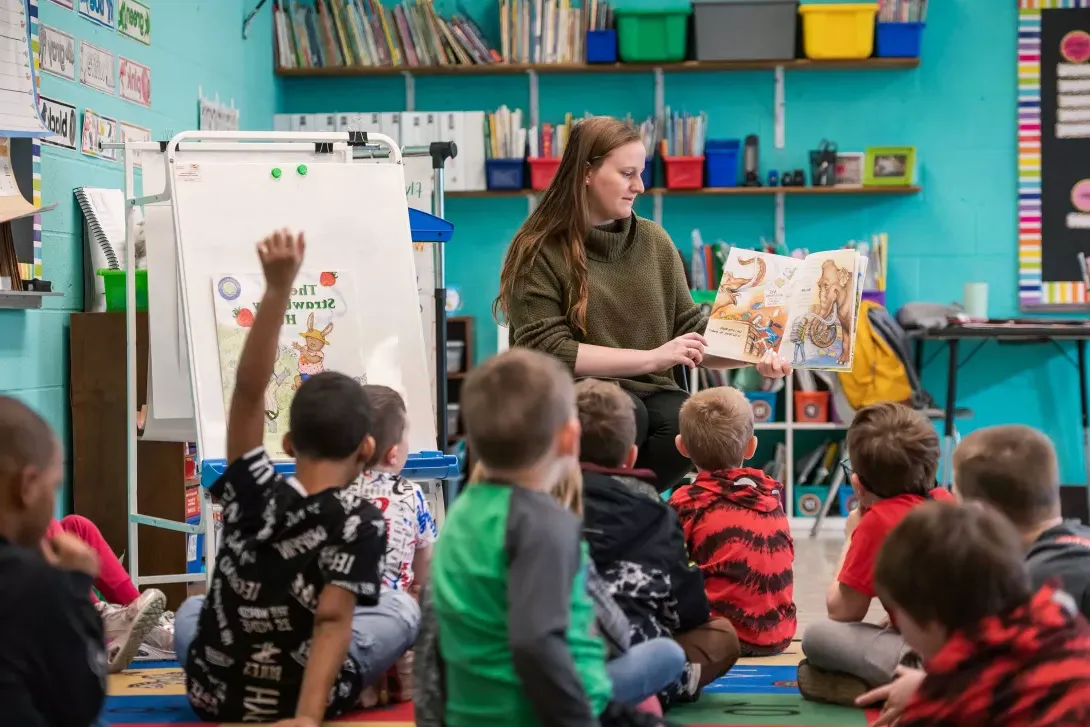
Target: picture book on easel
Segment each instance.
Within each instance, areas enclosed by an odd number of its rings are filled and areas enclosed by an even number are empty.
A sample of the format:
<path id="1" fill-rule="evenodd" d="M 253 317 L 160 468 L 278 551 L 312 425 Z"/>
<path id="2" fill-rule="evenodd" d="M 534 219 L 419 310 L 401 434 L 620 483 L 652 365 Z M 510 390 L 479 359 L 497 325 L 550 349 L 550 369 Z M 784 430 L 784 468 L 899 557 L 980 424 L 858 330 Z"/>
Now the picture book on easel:
<path id="1" fill-rule="evenodd" d="M 728 255 L 705 334 L 708 343 L 707 354 L 735 360 L 756 363 L 769 351 L 775 351 L 795 368 L 849 372 L 852 367 L 857 319 L 867 258 L 851 248 L 815 253 L 799 258 L 733 248 Z"/>
<path id="2" fill-rule="evenodd" d="M 305 380 L 325 370 L 335 370 L 366 383 L 363 355 L 364 346 L 352 308 L 356 299 L 351 277 L 344 271 L 309 272 L 301 271 L 298 275 L 280 334 L 277 359 L 265 393 L 265 429 L 264 446 L 272 459 L 288 458 L 281 441 L 289 426 L 289 410 L 294 393 Z M 265 284 L 261 273 L 226 273 L 213 276 L 212 281 L 221 378 L 225 409 L 229 408 L 239 359 L 248 330 L 253 324 Z"/>

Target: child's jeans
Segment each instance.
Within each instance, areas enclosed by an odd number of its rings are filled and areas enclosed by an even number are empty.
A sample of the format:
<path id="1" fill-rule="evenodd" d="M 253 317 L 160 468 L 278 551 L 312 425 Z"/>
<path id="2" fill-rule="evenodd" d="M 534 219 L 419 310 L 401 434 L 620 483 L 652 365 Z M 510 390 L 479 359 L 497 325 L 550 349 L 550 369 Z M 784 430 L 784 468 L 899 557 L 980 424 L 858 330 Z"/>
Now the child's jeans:
<path id="1" fill-rule="evenodd" d="M 613 684 L 613 701 L 633 706 L 658 693 L 678 679 L 686 664 L 685 652 L 679 644 L 671 638 L 659 637 L 632 646 L 627 652 L 607 662 L 606 667 Z"/>
<path id="2" fill-rule="evenodd" d="M 127 606 L 141 596 L 132 582 L 128 573 L 110 547 L 95 524 L 85 517 L 75 514 L 66 516 L 61 521 L 53 520 L 48 527 L 46 537 L 52 537 L 63 532 L 73 535 L 96 551 L 100 565 L 100 572 L 93 585 L 108 603 Z"/>
<path id="3" fill-rule="evenodd" d="M 353 618 L 353 639 L 348 652 L 360 664 L 364 686 L 368 686 L 379 679 L 414 643 L 420 621 L 420 608 L 416 601 L 404 591 L 383 591 L 380 596 L 379 603 L 372 607 L 356 607 Z M 184 669 L 190 646 L 196 636 L 200 614 L 205 596 L 195 596 L 186 600 L 176 612 L 174 642 L 178 661 Z"/>

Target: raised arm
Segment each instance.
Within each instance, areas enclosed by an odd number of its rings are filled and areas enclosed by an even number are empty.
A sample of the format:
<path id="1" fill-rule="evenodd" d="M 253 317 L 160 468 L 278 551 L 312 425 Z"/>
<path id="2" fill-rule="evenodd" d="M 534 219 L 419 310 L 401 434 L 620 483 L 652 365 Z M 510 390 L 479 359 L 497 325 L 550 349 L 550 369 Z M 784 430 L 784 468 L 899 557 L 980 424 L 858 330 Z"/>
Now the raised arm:
<path id="1" fill-rule="evenodd" d="M 257 250 L 264 272 L 266 288 L 251 328 L 246 338 L 237 368 L 235 385 L 230 405 L 227 426 L 227 461 L 232 462 L 262 444 L 264 428 L 264 397 L 275 363 L 279 334 L 289 302 L 292 286 L 302 261 L 305 245 L 303 234 L 295 235 L 285 229 L 270 235 L 258 244 Z"/>

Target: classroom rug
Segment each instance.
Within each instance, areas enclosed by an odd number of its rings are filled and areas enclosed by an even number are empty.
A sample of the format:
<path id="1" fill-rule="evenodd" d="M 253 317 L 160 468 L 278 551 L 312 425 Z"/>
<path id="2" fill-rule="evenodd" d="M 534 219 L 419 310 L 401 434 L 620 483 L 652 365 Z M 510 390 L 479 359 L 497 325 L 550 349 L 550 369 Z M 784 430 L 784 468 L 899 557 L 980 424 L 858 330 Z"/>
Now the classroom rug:
<path id="1" fill-rule="evenodd" d="M 667 717 L 674 723 L 691 727 L 865 727 L 877 714 L 852 709 L 811 703 L 802 699 L 797 689 L 795 672 L 802 653 L 797 642 L 784 654 L 767 658 L 742 659 L 726 676 L 707 686 L 699 702 L 671 710 Z M 108 696 L 103 716 L 107 724 L 130 727 L 155 727 L 162 724 L 180 727 L 211 727 L 206 723 L 199 722 L 187 703 L 182 672 L 175 662 L 144 662 L 109 678 Z M 327 723 L 335 727 L 413 727 L 412 705 L 403 704 L 357 712 Z"/>

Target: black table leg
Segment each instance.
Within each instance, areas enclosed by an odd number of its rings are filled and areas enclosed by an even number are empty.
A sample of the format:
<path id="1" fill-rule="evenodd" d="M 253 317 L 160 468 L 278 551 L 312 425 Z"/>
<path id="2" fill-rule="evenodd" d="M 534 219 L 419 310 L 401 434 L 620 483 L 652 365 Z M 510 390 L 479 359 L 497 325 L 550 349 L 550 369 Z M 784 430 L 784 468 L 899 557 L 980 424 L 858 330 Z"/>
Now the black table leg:
<path id="1" fill-rule="evenodd" d="M 955 442 L 955 421 L 957 394 L 958 356 L 959 340 L 952 338 L 947 341 L 948 351 L 947 390 L 944 411 L 944 433 L 942 485 L 947 486 L 952 485 L 952 459 Z"/>

